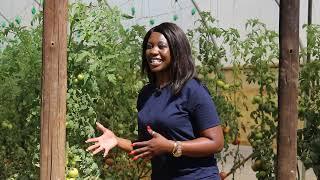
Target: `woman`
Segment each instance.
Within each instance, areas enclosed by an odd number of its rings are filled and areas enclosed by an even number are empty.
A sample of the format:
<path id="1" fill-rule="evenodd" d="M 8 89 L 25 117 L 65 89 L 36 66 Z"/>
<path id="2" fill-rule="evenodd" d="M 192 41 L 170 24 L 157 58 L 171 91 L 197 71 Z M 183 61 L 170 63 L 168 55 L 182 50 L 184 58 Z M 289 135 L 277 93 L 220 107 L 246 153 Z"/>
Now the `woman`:
<path id="1" fill-rule="evenodd" d="M 197 80 L 196 76 L 195 67 L 192 58 L 191 49 L 186 36 L 182 30 L 176 25 L 172 23 L 163 23 L 149 30 L 144 38 L 142 54 L 142 73 L 146 73 L 150 83 L 143 87 L 139 94 L 137 102 L 138 116 L 138 140 L 133 143 L 129 140 L 118 137 L 112 132 L 97 122 L 97 128 L 104 133 L 100 137 L 88 139 L 86 142 L 96 142 L 86 150 L 91 151 L 95 154 L 104 150 L 104 156 L 106 156 L 109 150 L 116 146 L 128 152 L 133 156 L 133 160 L 140 158 L 151 159 L 152 165 L 152 179 L 170 180 L 173 179 L 177 180 L 214 179 L 219 179 L 218 170 L 214 154 L 221 151 L 223 147 L 223 134 L 214 104 L 207 89 Z"/>

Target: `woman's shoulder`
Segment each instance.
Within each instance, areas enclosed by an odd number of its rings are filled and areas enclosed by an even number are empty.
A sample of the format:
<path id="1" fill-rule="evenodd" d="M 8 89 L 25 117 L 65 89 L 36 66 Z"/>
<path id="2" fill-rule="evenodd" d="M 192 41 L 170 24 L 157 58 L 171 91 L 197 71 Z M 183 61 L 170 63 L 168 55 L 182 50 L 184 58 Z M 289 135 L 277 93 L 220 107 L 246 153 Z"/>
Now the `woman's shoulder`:
<path id="1" fill-rule="evenodd" d="M 208 93 L 210 94 L 208 89 L 204 83 L 198 79 L 197 78 L 193 78 L 189 80 L 188 80 L 184 87 L 184 91 L 186 92 L 193 93 L 191 94 L 196 93 Z"/>

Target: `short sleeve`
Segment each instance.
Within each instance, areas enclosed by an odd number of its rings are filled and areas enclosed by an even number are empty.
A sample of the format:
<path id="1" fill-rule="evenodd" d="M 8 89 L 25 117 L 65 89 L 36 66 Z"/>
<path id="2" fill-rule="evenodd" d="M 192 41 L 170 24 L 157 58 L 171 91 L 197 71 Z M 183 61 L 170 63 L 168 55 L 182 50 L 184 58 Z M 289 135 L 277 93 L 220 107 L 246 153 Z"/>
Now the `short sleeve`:
<path id="1" fill-rule="evenodd" d="M 216 107 L 207 88 L 202 84 L 200 82 L 196 82 L 194 86 L 190 87 L 191 88 L 189 96 L 189 101 L 188 105 L 191 110 L 191 112 L 192 122 L 195 127 L 196 130 L 200 131 L 216 126 L 220 124 L 220 122 L 216 108 Z"/>
<path id="2" fill-rule="evenodd" d="M 151 84 L 148 84 L 144 86 L 139 92 L 136 104 L 136 107 L 137 111 L 140 111 L 144 105 L 145 101 L 149 98 L 149 95 L 150 97 L 152 93 L 150 89 L 151 89 Z"/>

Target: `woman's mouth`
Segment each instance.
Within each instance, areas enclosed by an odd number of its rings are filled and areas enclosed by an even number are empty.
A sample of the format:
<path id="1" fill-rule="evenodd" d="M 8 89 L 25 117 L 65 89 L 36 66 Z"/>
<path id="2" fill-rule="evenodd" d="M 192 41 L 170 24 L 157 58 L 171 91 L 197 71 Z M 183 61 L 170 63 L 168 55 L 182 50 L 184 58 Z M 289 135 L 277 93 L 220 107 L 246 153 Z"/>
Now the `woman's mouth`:
<path id="1" fill-rule="evenodd" d="M 157 58 L 151 58 L 150 60 L 149 58 L 149 63 L 154 66 L 160 65 L 163 61 L 161 59 Z"/>

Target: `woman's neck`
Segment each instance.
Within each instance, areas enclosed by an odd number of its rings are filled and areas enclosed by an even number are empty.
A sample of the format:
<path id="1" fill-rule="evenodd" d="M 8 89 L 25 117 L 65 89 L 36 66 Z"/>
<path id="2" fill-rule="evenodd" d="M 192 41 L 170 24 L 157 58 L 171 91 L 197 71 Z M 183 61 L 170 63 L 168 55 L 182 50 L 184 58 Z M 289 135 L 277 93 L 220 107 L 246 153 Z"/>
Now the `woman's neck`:
<path id="1" fill-rule="evenodd" d="M 156 78 L 157 78 L 157 79 L 156 83 L 157 87 L 162 88 L 169 84 L 170 83 L 170 79 L 168 74 L 160 75 L 159 73 Z"/>

